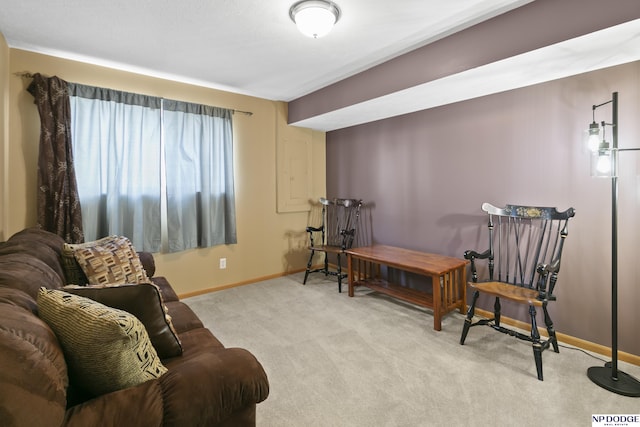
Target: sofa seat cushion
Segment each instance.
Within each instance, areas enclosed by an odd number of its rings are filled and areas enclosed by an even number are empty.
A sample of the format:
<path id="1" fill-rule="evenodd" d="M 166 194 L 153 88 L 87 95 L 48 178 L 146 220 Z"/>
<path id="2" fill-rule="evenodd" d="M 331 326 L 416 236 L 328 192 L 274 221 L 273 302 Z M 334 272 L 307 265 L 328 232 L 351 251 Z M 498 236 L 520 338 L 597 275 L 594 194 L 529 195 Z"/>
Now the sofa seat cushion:
<path id="1" fill-rule="evenodd" d="M 159 290 L 155 285 L 148 283 L 130 284 L 110 286 L 76 286 L 72 285 L 64 287 L 63 291 L 89 298 L 110 307 L 125 311 L 132 314 L 142 322 L 157 353 L 160 358 L 167 358 L 182 354 L 181 344 L 172 324 L 172 320 L 164 304 Z"/>
<path id="2" fill-rule="evenodd" d="M 171 313 L 175 330 L 180 337 L 185 332 L 194 329 L 203 328 L 203 324 L 201 321 L 191 308 L 181 301 L 171 301 L 165 303 L 170 314 Z"/>
<path id="3" fill-rule="evenodd" d="M 178 301 L 179 299 L 178 295 L 176 294 L 174 290 L 165 277 L 160 276 L 156 277 L 152 277 L 151 280 L 160 290 L 164 301 L 167 302 Z"/>
<path id="4" fill-rule="evenodd" d="M 34 301 L 23 292 L 15 289 L 0 288 L 0 425 L 13 425 L 12 420 L 19 425 L 44 426 L 60 426 L 65 413 L 66 401 L 66 392 L 68 384 L 67 367 L 62 349 L 55 335 L 46 323 L 33 314 Z"/>
<path id="5" fill-rule="evenodd" d="M 197 328 L 181 333 L 180 336 L 181 342 L 183 342 L 183 355 L 185 359 L 193 357 L 195 353 L 204 351 L 208 352 L 213 350 L 226 348 L 224 346 L 210 330 L 205 328 Z M 171 362 L 169 358 L 164 362 L 167 366 L 171 366 Z"/>
<path id="6" fill-rule="evenodd" d="M 95 395 L 100 395 L 140 384 L 146 381 L 161 377 L 166 371 L 150 341 L 144 326 L 136 317 L 124 311 L 111 308 L 87 298 L 61 291 L 41 288 L 37 300 L 40 317 L 53 329 L 61 343 L 68 366 L 70 379 L 73 385 Z"/>

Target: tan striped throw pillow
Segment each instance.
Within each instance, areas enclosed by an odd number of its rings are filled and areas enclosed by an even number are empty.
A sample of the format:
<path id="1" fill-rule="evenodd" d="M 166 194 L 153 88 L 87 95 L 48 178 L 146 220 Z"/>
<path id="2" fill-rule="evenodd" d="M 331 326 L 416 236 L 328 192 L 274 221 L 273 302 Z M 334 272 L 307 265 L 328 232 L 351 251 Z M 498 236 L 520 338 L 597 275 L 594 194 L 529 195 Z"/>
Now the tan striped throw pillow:
<path id="1" fill-rule="evenodd" d="M 70 382 L 96 396 L 125 388 L 134 386 L 159 377 L 167 371 L 157 355 L 144 326 L 136 317 L 127 312 L 111 308 L 87 298 L 61 291 L 41 288 L 38 295 L 38 307 L 39 315 L 52 329 L 60 341 L 69 370 Z"/>
<path id="2" fill-rule="evenodd" d="M 181 342 L 176 332 L 166 306 L 163 301 L 160 290 L 155 284 L 145 283 L 138 284 L 110 285 L 106 286 L 96 285 L 83 286 L 71 285 L 63 287 L 63 291 L 88 298 L 112 308 L 120 309 L 132 314 L 142 322 L 156 351 L 161 358 L 173 357 L 182 354 Z"/>

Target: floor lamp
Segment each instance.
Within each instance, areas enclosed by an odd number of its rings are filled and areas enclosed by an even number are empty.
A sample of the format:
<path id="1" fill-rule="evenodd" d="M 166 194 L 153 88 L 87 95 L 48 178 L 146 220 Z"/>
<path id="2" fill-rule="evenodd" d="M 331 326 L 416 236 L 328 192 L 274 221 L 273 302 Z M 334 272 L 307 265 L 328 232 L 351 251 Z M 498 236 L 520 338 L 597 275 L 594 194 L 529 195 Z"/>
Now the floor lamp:
<path id="1" fill-rule="evenodd" d="M 612 200 L 612 263 L 611 267 L 612 317 L 612 361 L 602 366 L 588 368 L 587 375 L 596 384 L 614 393 L 634 397 L 640 397 L 640 382 L 630 375 L 618 370 L 617 315 L 618 292 L 617 231 L 618 177 L 618 153 L 622 151 L 636 151 L 640 148 L 618 149 L 618 92 L 613 92 L 611 100 L 598 105 L 592 105 L 593 121 L 589 128 L 589 148 L 593 151 L 592 162 L 592 175 L 610 177 L 612 184 L 611 192 Z M 603 121 L 600 125 L 595 122 L 595 109 L 608 104 L 612 104 L 612 123 L 607 123 Z M 605 126 L 610 126 L 612 130 L 612 141 L 611 146 L 605 141 Z M 599 134 L 602 129 L 602 138 Z"/>

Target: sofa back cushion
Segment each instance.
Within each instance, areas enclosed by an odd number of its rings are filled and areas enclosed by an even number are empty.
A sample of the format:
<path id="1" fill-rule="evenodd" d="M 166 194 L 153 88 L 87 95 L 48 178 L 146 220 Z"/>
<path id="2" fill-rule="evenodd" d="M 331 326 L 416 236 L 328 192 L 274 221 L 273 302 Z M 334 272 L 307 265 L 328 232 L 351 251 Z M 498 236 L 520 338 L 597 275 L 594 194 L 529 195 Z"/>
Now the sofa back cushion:
<path id="1" fill-rule="evenodd" d="M 55 335 L 47 325 L 33 313 L 35 309 L 35 301 L 25 293 L 17 289 L 0 287 L 0 424 L 4 426 L 58 426 L 62 424 L 65 415 L 67 387 L 68 383 L 67 368 L 61 347 Z"/>
<path id="2" fill-rule="evenodd" d="M 34 241 L 43 245 L 47 245 L 59 255 L 61 254 L 61 249 L 64 243 L 64 239 L 56 234 L 36 227 L 30 227 L 22 230 L 16 233 L 9 238 L 9 241 Z"/>
<path id="3" fill-rule="evenodd" d="M 12 240 L 0 244 L 0 256 L 18 253 L 30 255 L 39 259 L 49 266 L 61 279 L 65 279 L 64 271 L 61 264 L 60 254 L 53 249 L 49 245 L 44 245 L 36 240 L 30 240 L 25 238 Z"/>
<path id="4" fill-rule="evenodd" d="M 0 256 L 0 287 L 5 287 L 18 289 L 23 291 L 36 300 L 39 288 L 43 287 L 55 289 L 61 288 L 64 284 L 62 278 L 44 262 L 38 258 L 30 254 L 22 253 L 11 253 Z"/>

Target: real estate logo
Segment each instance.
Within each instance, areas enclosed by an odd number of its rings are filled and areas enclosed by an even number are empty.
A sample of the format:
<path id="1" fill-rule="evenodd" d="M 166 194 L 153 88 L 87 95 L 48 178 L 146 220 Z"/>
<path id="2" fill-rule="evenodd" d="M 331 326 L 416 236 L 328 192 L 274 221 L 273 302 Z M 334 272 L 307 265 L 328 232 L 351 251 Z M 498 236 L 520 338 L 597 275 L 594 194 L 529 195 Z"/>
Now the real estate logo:
<path id="1" fill-rule="evenodd" d="M 592 427 L 640 427 L 640 414 L 596 414 L 592 416 Z"/>

